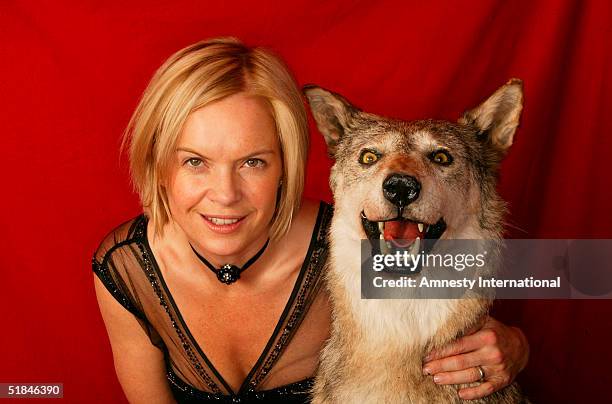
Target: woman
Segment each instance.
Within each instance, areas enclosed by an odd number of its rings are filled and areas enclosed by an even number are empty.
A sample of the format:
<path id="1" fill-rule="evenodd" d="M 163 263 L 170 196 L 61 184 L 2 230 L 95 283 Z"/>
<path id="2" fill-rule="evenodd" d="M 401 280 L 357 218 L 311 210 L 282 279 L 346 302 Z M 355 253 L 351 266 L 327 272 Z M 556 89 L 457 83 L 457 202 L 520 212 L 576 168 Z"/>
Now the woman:
<path id="1" fill-rule="evenodd" d="M 103 241 L 94 258 L 95 286 L 100 309 L 110 338 L 117 375 L 127 397 L 132 402 L 283 400 L 287 402 L 306 402 L 319 353 L 329 331 L 330 311 L 320 274 L 327 254 L 325 237 L 332 211 L 327 204 L 301 200 L 308 141 L 307 119 L 301 96 L 290 74 L 280 60 L 262 49 L 251 49 L 232 39 L 216 39 L 191 45 L 172 56 L 154 75 L 129 125 L 126 139 L 129 143 L 131 174 L 146 213 L 118 227 Z M 482 329 L 428 359 L 423 370 L 441 383 L 477 382 L 483 369 L 487 380 L 478 387 L 461 391 L 463 398 L 477 397 L 504 386 L 525 366 L 527 346 L 521 332 L 489 319 Z"/>

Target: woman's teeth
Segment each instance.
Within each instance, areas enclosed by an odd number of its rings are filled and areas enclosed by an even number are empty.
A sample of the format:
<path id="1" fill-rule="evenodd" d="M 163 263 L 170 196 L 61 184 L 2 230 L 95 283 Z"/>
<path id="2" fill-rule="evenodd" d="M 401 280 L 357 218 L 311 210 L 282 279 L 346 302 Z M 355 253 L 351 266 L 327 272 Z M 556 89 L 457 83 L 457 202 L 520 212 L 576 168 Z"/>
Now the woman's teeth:
<path id="1" fill-rule="evenodd" d="M 225 219 L 221 218 L 207 217 L 207 219 L 216 225 L 226 225 L 233 224 L 239 221 L 241 219 Z"/>

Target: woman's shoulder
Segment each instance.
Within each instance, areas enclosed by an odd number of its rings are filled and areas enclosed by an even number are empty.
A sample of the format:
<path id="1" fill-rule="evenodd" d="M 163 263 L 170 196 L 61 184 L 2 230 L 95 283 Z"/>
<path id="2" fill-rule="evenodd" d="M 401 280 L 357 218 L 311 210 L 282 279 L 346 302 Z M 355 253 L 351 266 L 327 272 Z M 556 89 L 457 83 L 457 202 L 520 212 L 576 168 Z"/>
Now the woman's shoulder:
<path id="1" fill-rule="evenodd" d="M 306 234 L 317 234 L 320 229 L 326 234 L 326 229 L 329 225 L 333 211 L 333 206 L 321 200 L 309 199 L 303 199 L 300 208 L 293 221 L 288 238 L 298 237 L 299 238 Z"/>
<path id="2" fill-rule="evenodd" d="M 94 259 L 101 263 L 107 259 L 107 257 L 117 249 L 140 240 L 145 237 L 147 217 L 143 214 L 141 214 L 127 221 L 122 223 L 114 228 L 104 236 L 94 254 Z"/>
<path id="3" fill-rule="evenodd" d="M 145 329 L 150 338 L 153 334 L 146 322 L 143 307 L 141 303 L 142 298 L 138 296 L 139 285 L 143 285 L 144 274 L 143 270 L 144 254 L 141 249 L 133 245 L 135 243 L 139 243 L 139 247 L 143 245 L 142 241 L 146 239 L 146 232 L 147 218 L 142 214 L 115 227 L 104 237 L 94 254 L 92 261 L 92 270 L 100 281 L 112 296 L 125 308 L 139 319 L 145 322 L 141 322 L 141 326 Z M 150 340 L 156 345 L 155 339 Z"/>
<path id="4" fill-rule="evenodd" d="M 333 208 L 331 205 L 324 201 L 315 199 L 304 198 L 301 203 L 300 208 L 294 220 L 294 224 L 299 226 L 302 225 L 308 225 L 308 222 L 312 226 L 317 220 L 321 215 L 329 214 Z"/>

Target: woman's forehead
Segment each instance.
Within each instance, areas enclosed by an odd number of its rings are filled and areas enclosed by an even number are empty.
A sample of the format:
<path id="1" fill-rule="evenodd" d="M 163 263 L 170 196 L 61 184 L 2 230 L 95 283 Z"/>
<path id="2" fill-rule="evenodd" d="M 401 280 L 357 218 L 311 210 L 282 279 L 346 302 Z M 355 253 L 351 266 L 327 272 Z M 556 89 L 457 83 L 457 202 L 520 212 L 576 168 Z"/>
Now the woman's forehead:
<path id="1" fill-rule="evenodd" d="M 186 120 L 177 143 L 177 149 L 187 148 L 204 151 L 211 153 L 222 153 L 242 154 L 246 151 L 264 149 L 275 150 L 279 148 L 275 121 L 269 104 L 265 99 L 243 93 L 238 93 L 209 104 L 192 112 Z"/>

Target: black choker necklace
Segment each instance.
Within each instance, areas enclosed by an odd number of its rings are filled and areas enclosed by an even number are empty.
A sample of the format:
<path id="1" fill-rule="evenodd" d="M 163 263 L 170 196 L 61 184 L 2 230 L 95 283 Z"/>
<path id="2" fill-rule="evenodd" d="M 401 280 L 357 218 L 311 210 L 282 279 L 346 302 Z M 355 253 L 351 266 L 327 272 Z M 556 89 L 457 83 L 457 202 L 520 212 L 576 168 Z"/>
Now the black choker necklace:
<path id="1" fill-rule="evenodd" d="M 215 273 L 219 281 L 228 285 L 234 283 L 240 278 L 240 274 L 247 269 L 262 255 L 269 243 L 269 238 L 261 249 L 249 260 L 245 264 L 242 268 L 231 264 L 226 264 L 219 268 L 215 268 L 212 264 L 197 252 L 194 247 L 190 244 L 192 249 L 201 262 L 205 264 L 213 273 Z"/>

